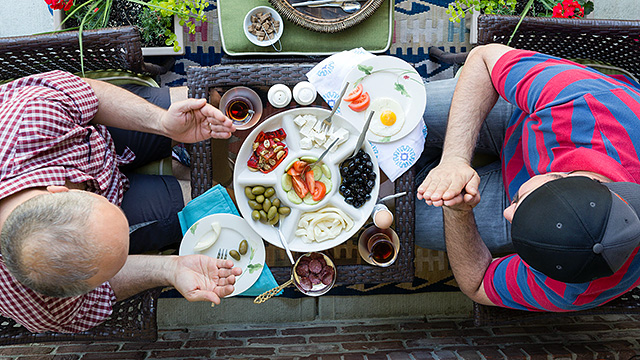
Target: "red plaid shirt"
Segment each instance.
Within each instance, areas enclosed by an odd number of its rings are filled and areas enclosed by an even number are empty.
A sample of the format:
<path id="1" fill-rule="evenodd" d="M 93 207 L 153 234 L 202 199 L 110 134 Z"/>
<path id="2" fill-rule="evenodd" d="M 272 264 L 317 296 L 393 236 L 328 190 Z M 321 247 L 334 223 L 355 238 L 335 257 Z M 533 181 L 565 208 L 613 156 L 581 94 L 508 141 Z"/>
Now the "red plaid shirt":
<path id="1" fill-rule="evenodd" d="M 131 160 L 134 156 L 129 150 L 121 160 L 116 154 L 112 138 L 104 125 L 90 124 L 98 109 L 98 100 L 91 87 L 79 77 L 59 71 L 25 77 L 0 86 L 0 200 L 23 189 L 51 185 L 64 185 L 67 180 L 73 183 L 86 183 L 88 190 L 103 196 L 116 205 L 120 205 L 129 182 L 119 169 L 117 165 Z M 101 324 L 111 313 L 115 295 L 107 281 L 86 295 L 70 298 L 54 298 L 41 295 L 21 285 L 11 276 L 0 256 L 0 313 L 15 320 L 33 332 L 80 332 Z"/>

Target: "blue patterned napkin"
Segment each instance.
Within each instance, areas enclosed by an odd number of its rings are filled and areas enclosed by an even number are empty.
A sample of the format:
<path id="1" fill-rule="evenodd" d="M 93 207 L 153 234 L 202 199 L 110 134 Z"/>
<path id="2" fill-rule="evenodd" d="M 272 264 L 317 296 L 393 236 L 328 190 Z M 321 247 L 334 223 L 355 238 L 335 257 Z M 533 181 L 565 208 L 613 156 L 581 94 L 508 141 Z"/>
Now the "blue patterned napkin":
<path id="1" fill-rule="evenodd" d="M 361 62 L 375 56 L 362 48 L 358 48 L 338 53 L 326 58 L 305 75 L 314 86 L 329 106 L 333 108 L 338 97 L 344 80 L 350 71 Z M 420 121 L 419 125 L 409 134 L 401 139 L 388 143 L 370 143 L 377 158 L 380 167 L 391 181 L 394 181 L 410 168 L 418 159 L 423 151 L 427 130 L 424 121 Z"/>
<path id="2" fill-rule="evenodd" d="M 196 222 L 206 216 L 219 213 L 227 213 L 240 216 L 233 202 L 229 196 L 225 188 L 218 184 L 201 195 L 189 202 L 178 215 L 183 234 Z M 266 291 L 279 286 L 265 262 L 261 275 L 253 285 L 241 294 L 244 296 L 258 296 Z"/>

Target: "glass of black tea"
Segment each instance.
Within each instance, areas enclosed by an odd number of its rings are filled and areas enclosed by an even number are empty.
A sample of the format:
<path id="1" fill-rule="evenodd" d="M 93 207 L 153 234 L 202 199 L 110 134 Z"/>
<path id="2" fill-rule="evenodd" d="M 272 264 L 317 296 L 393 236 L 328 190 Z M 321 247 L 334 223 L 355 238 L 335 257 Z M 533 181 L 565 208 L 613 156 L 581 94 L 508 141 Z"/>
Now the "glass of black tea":
<path id="1" fill-rule="evenodd" d="M 364 230 L 361 235 L 359 241 L 359 251 L 364 260 L 373 265 L 384 267 L 392 265 L 396 260 L 399 248 L 399 240 L 396 233 L 391 228 L 385 229 L 381 229 L 372 224 Z"/>
<path id="2" fill-rule="evenodd" d="M 225 108 L 226 116 L 232 120 L 235 125 L 241 125 L 245 124 L 250 121 L 254 113 L 252 103 L 247 99 L 243 97 L 238 97 L 233 98 L 228 101 Z"/>

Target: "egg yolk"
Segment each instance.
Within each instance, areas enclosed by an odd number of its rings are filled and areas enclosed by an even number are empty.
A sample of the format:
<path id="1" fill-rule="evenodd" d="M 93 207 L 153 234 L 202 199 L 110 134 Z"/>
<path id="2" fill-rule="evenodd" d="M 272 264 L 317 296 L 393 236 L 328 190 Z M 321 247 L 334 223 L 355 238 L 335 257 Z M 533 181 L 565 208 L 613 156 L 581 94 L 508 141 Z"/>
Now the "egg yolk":
<path id="1" fill-rule="evenodd" d="M 396 114 L 393 112 L 389 110 L 384 110 L 381 115 L 380 118 L 382 124 L 386 126 L 392 126 L 396 121 Z"/>

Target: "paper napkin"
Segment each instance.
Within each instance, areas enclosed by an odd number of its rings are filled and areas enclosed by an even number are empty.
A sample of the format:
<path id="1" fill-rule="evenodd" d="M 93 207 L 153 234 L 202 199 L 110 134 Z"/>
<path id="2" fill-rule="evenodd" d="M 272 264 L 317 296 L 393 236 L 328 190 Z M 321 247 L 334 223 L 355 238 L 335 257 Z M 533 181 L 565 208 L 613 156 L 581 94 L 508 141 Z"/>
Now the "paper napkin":
<path id="1" fill-rule="evenodd" d="M 344 51 L 333 55 L 325 59 L 309 71 L 306 75 L 308 79 L 316 88 L 318 92 L 330 107 L 334 107 L 340 92 L 344 80 L 352 69 L 365 60 L 376 56 L 361 48 L 357 48 L 348 51 Z M 418 159 L 423 151 L 427 130 L 424 121 L 420 121 L 416 128 L 406 136 L 396 141 L 388 143 L 370 143 L 377 158 L 380 167 L 391 181 L 394 181 L 410 168 Z"/>
<path id="2" fill-rule="evenodd" d="M 226 213 L 239 215 L 234 203 L 229 196 L 225 188 L 218 184 L 203 194 L 190 201 L 178 215 L 183 234 L 196 222 L 206 216 L 219 213 Z M 265 263 L 261 274 L 257 281 L 248 289 L 241 294 L 243 296 L 257 296 L 269 290 L 278 286 L 276 281 L 266 263 Z"/>

